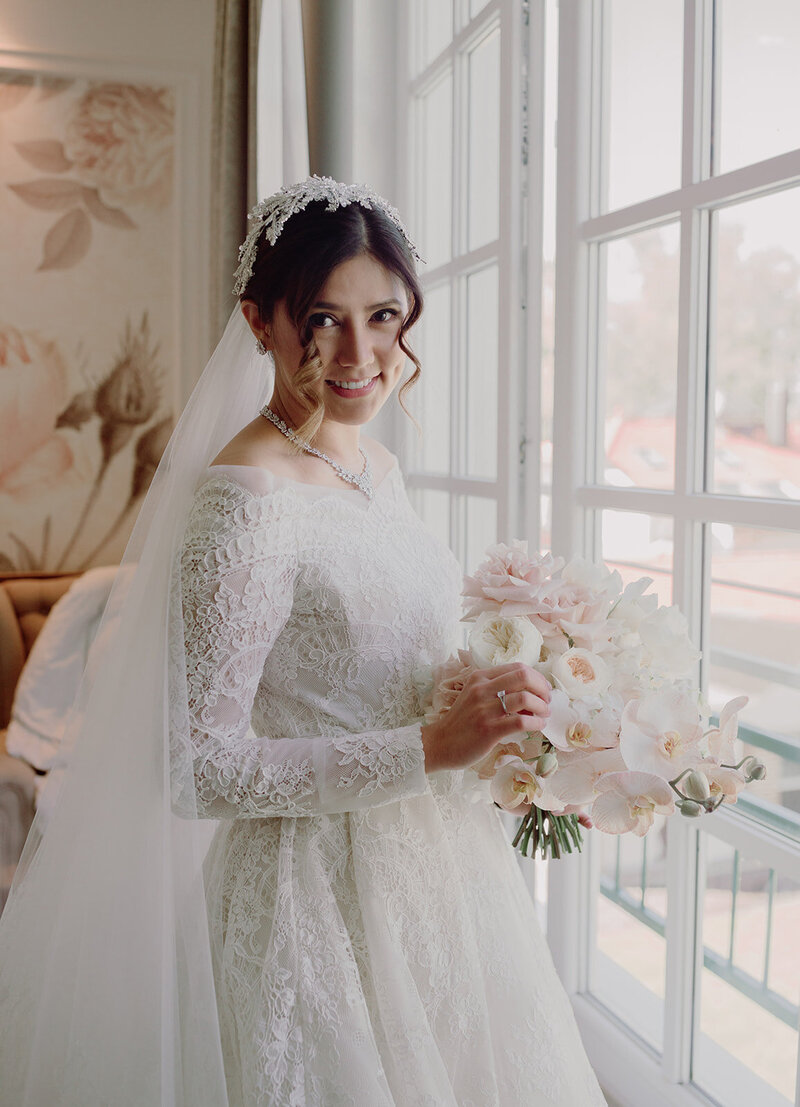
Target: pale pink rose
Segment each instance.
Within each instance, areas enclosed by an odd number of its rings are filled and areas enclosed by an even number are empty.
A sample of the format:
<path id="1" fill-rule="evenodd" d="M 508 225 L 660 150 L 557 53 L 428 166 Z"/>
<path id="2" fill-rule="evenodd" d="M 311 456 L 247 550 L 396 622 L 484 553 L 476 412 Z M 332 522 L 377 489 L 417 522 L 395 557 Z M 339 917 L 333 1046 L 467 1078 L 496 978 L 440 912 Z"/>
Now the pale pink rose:
<path id="1" fill-rule="evenodd" d="M 620 750 L 629 769 L 653 774 L 667 781 L 672 780 L 700 759 L 699 749 L 703 734 L 696 705 L 688 692 L 678 687 L 666 687 L 641 699 L 628 702 L 623 713 L 620 736 Z"/>
<path id="2" fill-rule="evenodd" d="M 582 582 L 557 579 L 540 596 L 539 608 L 530 618 L 542 633 L 548 647 L 560 650 L 570 647 L 570 638 L 574 646 L 592 649 L 600 648 L 608 643 L 610 631 L 607 621 L 609 602 L 605 595 L 597 592 Z"/>
<path id="3" fill-rule="evenodd" d="M 594 824 L 600 831 L 611 834 L 633 833 L 640 837 L 645 835 L 653 824 L 655 814 L 671 815 L 674 811 L 674 794 L 667 783 L 654 774 L 643 772 L 616 772 L 603 775 L 595 784 L 596 797 L 591 810 L 591 817 Z"/>
<path id="4" fill-rule="evenodd" d="M 450 709 L 463 688 L 464 684 L 471 673 L 475 671 L 475 667 L 472 663 L 469 652 L 465 650 L 459 650 L 457 656 L 451 657 L 433 670 L 433 687 L 431 708 L 426 712 L 425 722 L 433 722 Z"/>
<path id="5" fill-rule="evenodd" d="M 107 204 L 116 208 L 134 205 L 164 206 L 171 201 L 172 185 L 175 111 L 172 92 L 168 89 L 117 83 L 103 83 L 91 86 L 78 102 L 66 129 L 65 152 L 80 172 L 82 179 L 96 186 Z"/>
<path id="6" fill-rule="evenodd" d="M 0 328 L 0 488 L 11 493 L 21 493 L 40 483 L 46 484 L 72 465 L 73 458 L 69 447 L 55 432 L 57 417 L 66 405 L 68 392 L 66 367 L 56 343 L 46 340 L 34 331 L 22 332 L 10 326 Z"/>
<path id="7" fill-rule="evenodd" d="M 612 672 L 602 658 L 588 650 L 576 647 L 568 650 L 557 658 L 552 664 L 551 675 L 556 686 L 572 699 L 599 696 L 608 690 L 612 679 Z"/>
<path id="8" fill-rule="evenodd" d="M 748 704 L 748 697 L 741 696 L 733 699 L 724 705 L 719 717 L 719 725 L 708 732 L 707 736 L 708 740 L 709 752 L 716 762 L 723 762 L 730 763 L 736 761 L 735 743 L 738 735 L 738 713 Z"/>
<path id="9" fill-rule="evenodd" d="M 549 554 L 529 555 L 526 541 L 514 540 L 510 546 L 499 544 L 487 550 L 486 558 L 473 575 L 464 577 L 464 620 L 471 620 L 487 610 L 508 617 L 533 614 L 538 611 L 541 597 L 545 592 L 553 575 L 559 571 L 564 561 Z"/>

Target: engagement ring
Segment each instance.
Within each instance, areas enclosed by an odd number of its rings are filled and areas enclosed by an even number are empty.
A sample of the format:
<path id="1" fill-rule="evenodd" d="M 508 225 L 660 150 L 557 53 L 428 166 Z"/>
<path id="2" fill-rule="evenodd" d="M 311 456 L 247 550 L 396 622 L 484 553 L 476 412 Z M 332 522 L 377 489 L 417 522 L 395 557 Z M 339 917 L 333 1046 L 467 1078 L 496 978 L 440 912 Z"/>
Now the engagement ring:
<path id="1" fill-rule="evenodd" d="M 496 694 L 501 703 L 502 708 L 504 715 L 509 715 L 510 713 L 507 708 L 506 703 L 506 694 L 505 690 L 499 690 Z"/>

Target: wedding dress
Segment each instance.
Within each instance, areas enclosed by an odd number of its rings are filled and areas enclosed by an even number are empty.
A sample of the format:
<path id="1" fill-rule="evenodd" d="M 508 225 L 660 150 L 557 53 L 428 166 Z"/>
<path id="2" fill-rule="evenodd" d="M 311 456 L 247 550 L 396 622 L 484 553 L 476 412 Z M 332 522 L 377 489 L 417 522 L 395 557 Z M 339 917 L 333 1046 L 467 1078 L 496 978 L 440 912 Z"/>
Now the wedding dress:
<path id="1" fill-rule="evenodd" d="M 396 463 L 378 485 L 371 503 L 358 489 L 305 485 L 250 466 L 211 466 L 198 483 L 178 563 L 184 641 L 172 644 L 172 666 L 185 666 L 196 791 L 194 815 L 219 821 L 203 867 L 229 1107 L 593 1107 L 605 1102 L 584 1052 L 567 997 L 560 984 L 497 809 L 468 788 L 469 772 L 424 773 L 417 669 L 444 659 L 456 645 L 461 572 L 455 559 L 413 513 Z"/>

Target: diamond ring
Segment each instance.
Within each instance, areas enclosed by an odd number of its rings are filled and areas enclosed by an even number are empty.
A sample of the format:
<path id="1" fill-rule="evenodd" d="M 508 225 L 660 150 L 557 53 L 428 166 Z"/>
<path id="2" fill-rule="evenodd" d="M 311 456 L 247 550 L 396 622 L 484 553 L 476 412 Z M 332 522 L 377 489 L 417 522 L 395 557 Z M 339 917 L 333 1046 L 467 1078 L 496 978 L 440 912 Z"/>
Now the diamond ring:
<path id="1" fill-rule="evenodd" d="M 506 701 L 506 694 L 505 690 L 499 690 L 496 694 L 501 703 L 502 708 L 504 715 L 509 715 L 510 713 L 507 708 Z"/>

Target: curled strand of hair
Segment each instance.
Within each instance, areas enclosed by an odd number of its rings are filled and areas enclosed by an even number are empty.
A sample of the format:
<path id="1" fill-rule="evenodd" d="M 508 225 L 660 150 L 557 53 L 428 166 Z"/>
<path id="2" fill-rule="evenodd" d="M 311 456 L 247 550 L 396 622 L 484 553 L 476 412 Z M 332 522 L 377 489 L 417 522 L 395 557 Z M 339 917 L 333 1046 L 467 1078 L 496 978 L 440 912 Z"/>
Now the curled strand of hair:
<path id="1" fill-rule="evenodd" d="M 419 423 L 406 406 L 404 399 L 405 395 L 413 386 L 421 375 L 421 362 L 406 341 L 405 333 L 419 315 L 419 311 L 414 310 L 401 328 L 398 343 L 405 356 L 415 365 L 414 373 L 404 382 L 398 393 L 398 400 L 403 411 L 411 420 L 417 430 L 418 436 L 422 436 L 422 429 Z"/>
<path id="2" fill-rule="evenodd" d="M 319 430 L 324 417 L 324 403 L 319 394 L 319 385 L 323 378 L 325 368 L 313 338 L 306 345 L 294 382 L 295 386 L 304 406 L 309 413 L 303 422 L 295 429 L 295 433 L 306 442 L 310 444 Z M 302 452 L 302 447 L 296 446 L 297 452 Z"/>

